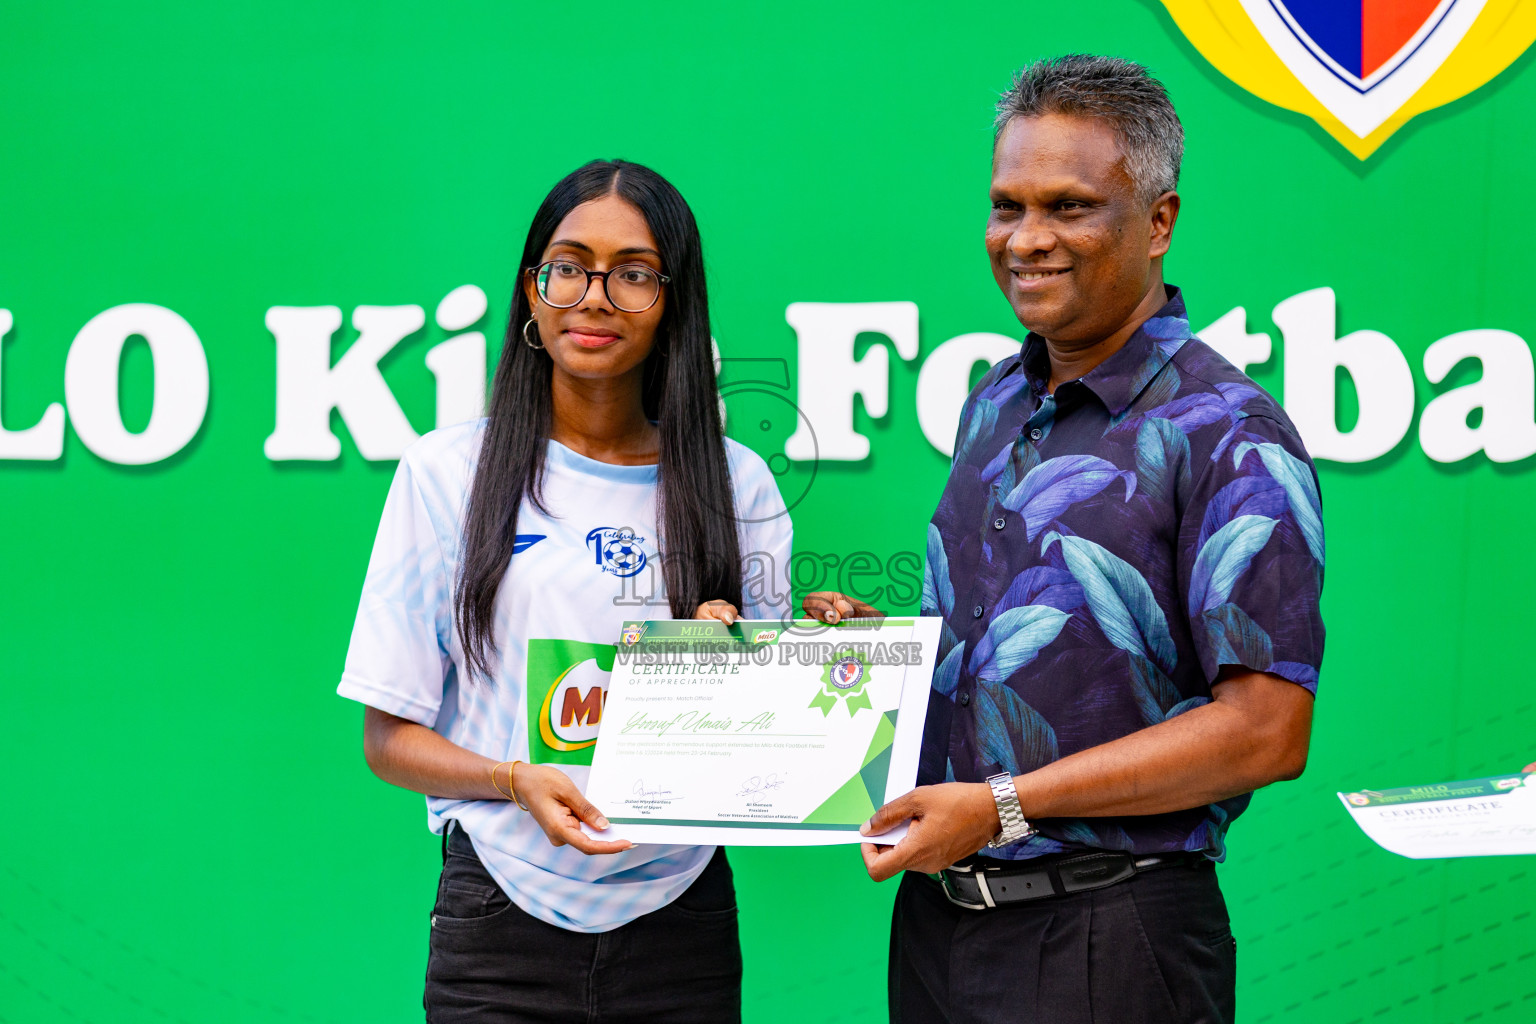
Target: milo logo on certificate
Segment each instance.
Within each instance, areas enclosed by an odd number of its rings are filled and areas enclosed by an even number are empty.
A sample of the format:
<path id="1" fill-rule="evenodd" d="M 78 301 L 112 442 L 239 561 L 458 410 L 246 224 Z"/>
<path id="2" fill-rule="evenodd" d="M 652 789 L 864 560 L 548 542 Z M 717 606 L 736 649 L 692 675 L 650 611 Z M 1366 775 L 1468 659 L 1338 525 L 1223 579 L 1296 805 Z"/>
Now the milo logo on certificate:
<path id="1" fill-rule="evenodd" d="M 529 759 L 533 762 L 590 766 L 607 697 L 608 684 L 615 657 L 614 645 L 562 640 L 533 639 L 528 642 L 526 698 L 529 728 Z"/>

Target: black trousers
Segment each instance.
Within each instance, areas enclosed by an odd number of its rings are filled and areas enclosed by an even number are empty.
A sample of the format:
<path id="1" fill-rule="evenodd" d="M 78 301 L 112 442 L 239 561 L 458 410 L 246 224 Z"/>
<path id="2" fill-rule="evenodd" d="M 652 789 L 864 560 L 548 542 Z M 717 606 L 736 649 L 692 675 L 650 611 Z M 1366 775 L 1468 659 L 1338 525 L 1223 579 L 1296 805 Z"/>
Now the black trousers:
<path id="1" fill-rule="evenodd" d="M 893 914 L 888 1003 L 893 1024 L 998 1024 L 1018 1021 L 1033 1024 L 1231 1024 L 1235 1015 L 1235 945 L 1213 864 L 1175 866 L 1149 871 L 1107 888 L 976 911 L 951 905 L 936 880 L 908 872 L 900 884 Z"/>
<path id="2" fill-rule="evenodd" d="M 733 876 L 721 849 L 695 882 L 674 903 L 614 930 L 597 934 L 572 932 L 536 919 L 512 903 L 484 868 L 466 834 L 455 828 L 449 837 L 433 915 L 424 1002 L 428 1024 L 621 1024 L 629 1021 L 716 1024 L 740 1021 L 742 967 Z"/>

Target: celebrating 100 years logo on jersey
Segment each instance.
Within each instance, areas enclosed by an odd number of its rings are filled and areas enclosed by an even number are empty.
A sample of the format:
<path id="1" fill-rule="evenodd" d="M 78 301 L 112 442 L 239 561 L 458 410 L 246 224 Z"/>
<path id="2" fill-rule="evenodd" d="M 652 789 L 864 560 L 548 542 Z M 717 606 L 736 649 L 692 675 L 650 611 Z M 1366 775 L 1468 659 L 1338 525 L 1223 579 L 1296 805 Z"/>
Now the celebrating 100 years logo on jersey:
<path id="1" fill-rule="evenodd" d="M 593 551 L 595 562 L 601 571 L 621 577 L 631 577 L 639 573 L 646 565 L 647 557 L 642 545 L 645 539 L 629 528 L 598 527 L 590 531 L 586 537 L 586 545 Z"/>
<path id="2" fill-rule="evenodd" d="M 1412 117 L 1453 101 L 1485 85 L 1517 59 L 1536 38 L 1536 6 L 1516 0 L 1162 0 L 1188 41 L 1227 78 L 1265 101 L 1310 116 L 1352 154 L 1364 161 Z"/>

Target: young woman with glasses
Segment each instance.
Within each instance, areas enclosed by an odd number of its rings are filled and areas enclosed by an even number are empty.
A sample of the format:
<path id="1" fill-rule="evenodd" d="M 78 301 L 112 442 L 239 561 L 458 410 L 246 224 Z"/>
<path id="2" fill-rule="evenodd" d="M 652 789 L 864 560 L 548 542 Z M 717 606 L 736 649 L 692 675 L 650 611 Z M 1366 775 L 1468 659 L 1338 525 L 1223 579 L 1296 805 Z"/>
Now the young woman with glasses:
<path id="1" fill-rule="evenodd" d="M 426 794 L 430 826 L 444 835 L 444 862 L 432 917 L 425 1001 L 428 1021 L 726 1021 L 739 1019 L 741 963 L 731 869 L 718 849 L 604 842 L 583 834 L 581 822 L 605 830 L 607 821 L 582 795 L 621 624 L 633 618 L 784 618 L 789 603 L 743 602 L 743 557 L 756 552 L 771 566 L 787 566 L 792 530 L 772 475 L 761 459 L 723 436 L 713 364 L 700 237 L 688 204 L 664 178 L 643 166 L 617 161 L 586 164 L 556 184 L 532 219 L 486 419 L 433 431 L 406 452 L 386 501 L 339 692 L 366 705 L 364 747 L 369 766 L 385 781 Z"/>

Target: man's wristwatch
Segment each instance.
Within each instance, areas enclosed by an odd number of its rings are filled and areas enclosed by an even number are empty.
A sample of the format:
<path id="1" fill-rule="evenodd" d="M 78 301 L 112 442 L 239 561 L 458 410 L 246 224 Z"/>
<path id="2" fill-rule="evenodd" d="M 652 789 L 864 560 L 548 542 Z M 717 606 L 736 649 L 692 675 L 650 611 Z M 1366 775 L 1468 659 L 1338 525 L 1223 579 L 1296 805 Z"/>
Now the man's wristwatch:
<path id="1" fill-rule="evenodd" d="M 991 788 L 1002 830 L 988 842 L 990 848 L 1001 848 L 1034 836 L 1039 831 L 1028 823 L 1024 815 L 1011 774 L 1004 772 L 986 779 Z"/>

